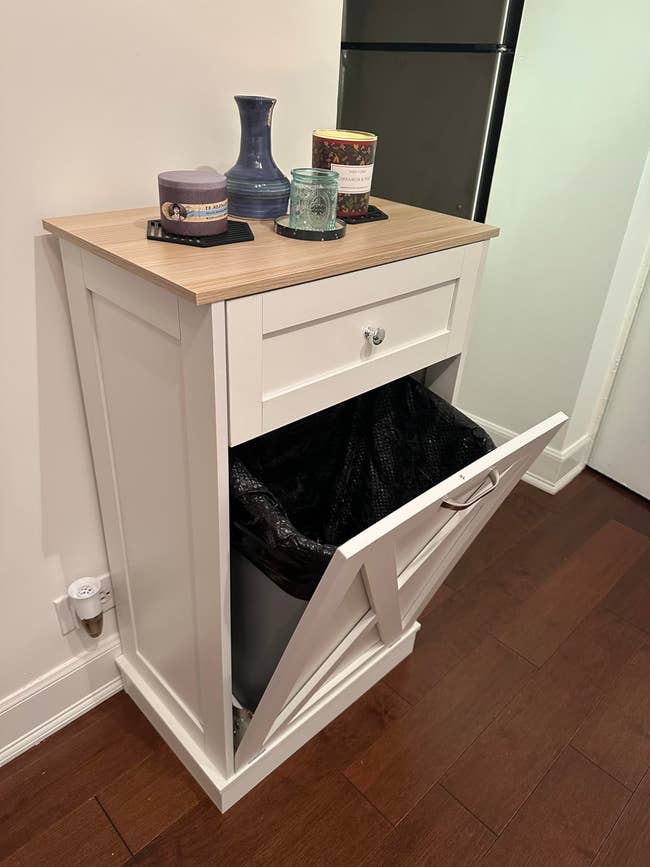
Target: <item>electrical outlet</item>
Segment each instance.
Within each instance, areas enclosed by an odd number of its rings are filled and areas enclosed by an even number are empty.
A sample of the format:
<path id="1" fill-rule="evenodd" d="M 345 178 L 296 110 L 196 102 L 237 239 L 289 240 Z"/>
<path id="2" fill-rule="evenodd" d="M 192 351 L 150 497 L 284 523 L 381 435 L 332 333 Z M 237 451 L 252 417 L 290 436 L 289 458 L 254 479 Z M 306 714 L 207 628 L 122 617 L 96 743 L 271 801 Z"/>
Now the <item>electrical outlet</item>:
<path id="1" fill-rule="evenodd" d="M 66 593 L 52 601 L 57 615 L 62 635 L 65 635 L 80 627 L 79 621 L 67 595 Z M 110 574 L 107 573 L 99 577 L 100 585 L 100 599 L 102 603 L 102 610 L 105 612 L 115 607 L 114 597 Z"/>
<path id="2" fill-rule="evenodd" d="M 112 584 L 109 573 L 100 576 L 100 598 L 102 605 L 102 610 L 105 612 L 115 607 Z"/>

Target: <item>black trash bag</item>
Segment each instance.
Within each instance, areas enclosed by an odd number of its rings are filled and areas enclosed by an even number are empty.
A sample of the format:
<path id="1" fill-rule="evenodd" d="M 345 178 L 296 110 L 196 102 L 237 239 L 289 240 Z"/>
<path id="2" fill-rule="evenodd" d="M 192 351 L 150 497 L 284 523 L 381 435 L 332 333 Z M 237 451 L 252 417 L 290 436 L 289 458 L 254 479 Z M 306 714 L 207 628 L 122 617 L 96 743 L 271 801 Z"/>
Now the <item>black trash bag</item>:
<path id="1" fill-rule="evenodd" d="M 494 448 L 492 440 L 482 428 L 409 376 L 376 389 L 230 449 L 231 545 L 287 592 L 300 599 L 310 599 L 337 546 Z"/>

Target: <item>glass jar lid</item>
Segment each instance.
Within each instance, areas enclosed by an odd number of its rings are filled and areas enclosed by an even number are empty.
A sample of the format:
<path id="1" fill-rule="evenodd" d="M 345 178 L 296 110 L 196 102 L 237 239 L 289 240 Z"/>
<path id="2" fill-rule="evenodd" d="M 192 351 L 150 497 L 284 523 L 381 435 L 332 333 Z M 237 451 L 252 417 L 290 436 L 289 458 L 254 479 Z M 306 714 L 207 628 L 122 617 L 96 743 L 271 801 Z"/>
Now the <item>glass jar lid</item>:
<path id="1" fill-rule="evenodd" d="M 295 168 L 291 173 L 294 180 L 298 182 L 314 184 L 334 184 L 338 183 L 338 173 L 332 170 L 317 168 Z"/>

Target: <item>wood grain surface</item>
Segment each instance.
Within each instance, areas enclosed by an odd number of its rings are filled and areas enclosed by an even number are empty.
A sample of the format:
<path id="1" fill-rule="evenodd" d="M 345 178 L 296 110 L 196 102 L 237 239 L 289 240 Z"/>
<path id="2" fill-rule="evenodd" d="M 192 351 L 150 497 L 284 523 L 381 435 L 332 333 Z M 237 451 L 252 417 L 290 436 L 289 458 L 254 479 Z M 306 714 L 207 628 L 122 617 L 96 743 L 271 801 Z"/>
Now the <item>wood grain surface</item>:
<path id="1" fill-rule="evenodd" d="M 547 772 L 563 748 L 567 746 L 576 730 L 607 692 L 629 659 L 644 643 L 643 635 L 631 625 L 616 620 L 607 612 L 597 612 L 578 627 L 558 652 L 529 681 L 504 711 L 474 742 L 443 778 L 443 785 L 494 832 L 500 833 Z"/>
<path id="2" fill-rule="evenodd" d="M 649 538 L 613 520 L 596 533 L 588 543 L 577 551 L 530 597 L 511 621 L 494 633 L 499 640 L 516 650 L 536 665 L 541 666 L 557 649 L 584 617 L 584 612 L 592 609 L 616 584 L 650 547 Z"/>
<path id="3" fill-rule="evenodd" d="M 555 865 L 566 867 L 588 867 L 629 799 L 631 793 L 600 769 L 569 747 L 558 758 L 546 776 L 499 838 L 484 862 L 484 867 L 548 867 Z"/>
<path id="4" fill-rule="evenodd" d="M 92 798 L 51 826 L 42 834 L 31 837 L 26 843 L 1 862 L 4 867 L 53 867 L 53 865 L 65 865 L 65 867 L 110 867 L 116 867 L 131 861 L 131 853 L 96 800 Z"/>
<path id="5" fill-rule="evenodd" d="M 630 789 L 635 789 L 650 766 L 650 646 L 644 645 L 627 663 L 609 692 L 588 718 L 572 740 L 572 744 L 586 756 Z"/>
<path id="6" fill-rule="evenodd" d="M 416 865 L 425 867 L 473 867 L 495 840 L 495 836 L 439 785 L 435 785 L 408 815 L 392 831 L 382 842 L 378 848 L 370 853 L 363 863 L 363 867 L 393 867 L 400 864 Z"/>
<path id="7" fill-rule="evenodd" d="M 43 228 L 199 305 L 257 293 L 481 241 L 497 236 L 498 228 L 456 217 L 375 198 L 374 203 L 389 215 L 389 220 L 349 226 L 345 237 L 337 241 L 323 242 L 300 241 L 276 235 L 273 220 L 249 220 L 255 241 L 204 249 L 146 240 L 147 220 L 160 216 L 156 207 L 44 219 Z"/>
<path id="8" fill-rule="evenodd" d="M 636 790 L 629 803 L 602 847 L 597 858 L 593 863 L 593 867 L 646 867 L 650 862 L 650 771 Z"/>
<path id="9" fill-rule="evenodd" d="M 399 822 L 440 778 L 509 702 L 533 669 L 530 664 L 492 639 L 488 638 L 426 694 L 407 716 L 401 718 L 348 768 L 344 774 L 393 823 Z"/>

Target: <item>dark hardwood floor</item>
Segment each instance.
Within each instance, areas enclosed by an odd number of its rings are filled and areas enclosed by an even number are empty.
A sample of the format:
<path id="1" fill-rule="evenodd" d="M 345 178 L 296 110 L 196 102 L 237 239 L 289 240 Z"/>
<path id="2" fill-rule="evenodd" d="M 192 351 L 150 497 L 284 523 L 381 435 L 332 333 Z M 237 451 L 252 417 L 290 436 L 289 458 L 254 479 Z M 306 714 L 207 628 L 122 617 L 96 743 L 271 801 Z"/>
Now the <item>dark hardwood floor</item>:
<path id="1" fill-rule="evenodd" d="M 220 815 L 128 698 L 120 693 L 0 770 L 0 863 L 15 867 L 140 864 L 153 867 L 219 865 L 343 865 L 420 865 L 470 867 L 649 867 L 650 856 L 650 504 L 595 473 L 587 470 L 555 498 L 520 483 L 425 611 L 414 654 L 225 815 Z"/>

